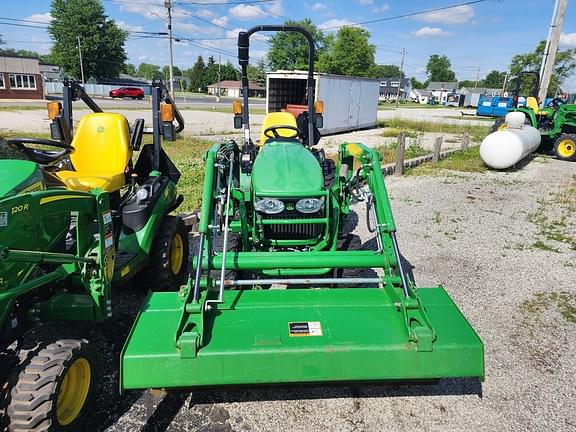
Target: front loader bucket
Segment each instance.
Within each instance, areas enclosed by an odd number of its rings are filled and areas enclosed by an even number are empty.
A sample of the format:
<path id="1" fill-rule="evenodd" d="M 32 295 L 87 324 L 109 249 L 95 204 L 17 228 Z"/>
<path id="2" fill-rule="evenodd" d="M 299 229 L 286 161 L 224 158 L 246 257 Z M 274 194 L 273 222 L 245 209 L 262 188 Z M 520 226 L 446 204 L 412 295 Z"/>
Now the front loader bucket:
<path id="1" fill-rule="evenodd" d="M 384 289 L 368 288 L 225 291 L 223 304 L 204 313 L 203 341 L 196 352 L 191 353 L 177 347 L 175 341 L 184 303 L 177 293 L 152 293 L 147 299 L 133 327 L 122 354 L 121 367 L 121 385 L 123 389 L 190 387 L 251 384 L 435 379 L 453 377 L 484 377 L 483 345 L 478 336 L 442 287 L 418 289 L 420 301 L 434 329 L 436 337 L 430 348 L 421 349 L 409 339 L 398 305 L 391 300 Z"/>

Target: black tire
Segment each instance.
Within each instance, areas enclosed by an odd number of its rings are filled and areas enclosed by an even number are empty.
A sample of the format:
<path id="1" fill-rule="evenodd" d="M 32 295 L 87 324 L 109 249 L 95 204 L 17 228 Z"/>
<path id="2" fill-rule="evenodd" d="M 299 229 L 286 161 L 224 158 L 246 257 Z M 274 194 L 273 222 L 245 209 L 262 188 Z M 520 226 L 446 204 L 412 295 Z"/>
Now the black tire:
<path id="1" fill-rule="evenodd" d="M 8 431 L 13 432 L 33 431 L 37 432 L 70 431 L 79 431 L 88 414 L 91 402 L 95 394 L 98 381 L 98 370 L 96 362 L 96 354 L 85 339 L 62 339 L 37 350 L 22 367 L 10 392 L 6 411 L 8 423 Z M 74 378 L 79 387 L 75 389 L 69 385 Z M 90 368 L 87 374 L 86 367 Z M 66 375 L 72 370 L 71 375 Z"/>
<path id="2" fill-rule="evenodd" d="M 504 117 L 500 117 L 496 119 L 492 127 L 491 132 L 494 132 L 499 131 L 502 126 L 505 125 L 505 119 Z"/>
<path id="3" fill-rule="evenodd" d="M 324 177 L 324 186 L 326 190 L 332 185 L 335 180 L 336 176 L 336 164 L 334 160 L 330 159 L 325 159 L 322 164 L 322 166 Z"/>
<path id="4" fill-rule="evenodd" d="M 242 239 L 240 234 L 230 232 L 228 236 L 227 253 L 233 253 L 238 252 L 241 248 Z M 214 252 L 222 253 L 223 249 L 223 242 L 224 238 L 223 234 L 219 234 L 213 238 L 213 246 Z M 225 279 L 236 279 L 240 277 L 240 272 L 233 270 L 227 270 L 225 273 Z M 221 269 L 213 270 L 213 276 L 219 283 Z"/>
<path id="5" fill-rule="evenodd" d="M 576 134 L 562 134 L 554 141 L 554 153 L 557 158 L 561 160 L 568 161 L 576 161 Z"/>
<path id="6" fill-rule="evenodd" d="M 135 280 L 136 284 L 145 289 L 149 289 L 153 291 L 178 291 L 186 281 L 188 275 L 189 253 L 189 249 L 188 232 L 184 223 L 181 218 L 173 216 L 165 216 L 153 243 L 150 257 L 148 265 L 136 275 Z M 177 249 L 181 251 L 181 259 L 176 258 Z M 179 261 L 179 265 L 177 265 L 173 260 Z"/>
<path id="7" fill-rule="evenodd" d="M 378 276 L 373 269 L 367 268 L 344 268 L 342 269 L 333 269 L 334 277 L 339 278 L 374 278 Z M 359 236 L 354 234 L 348 234 L 338 239 L 338 251 L 355 251 L 362 250 L 362 242 Z M 346 285 L 346 287 L 377 287 L 377 285 L 369 284 L 359 284 Z M 339 287 L 340 285 L 335 286 Z"/>

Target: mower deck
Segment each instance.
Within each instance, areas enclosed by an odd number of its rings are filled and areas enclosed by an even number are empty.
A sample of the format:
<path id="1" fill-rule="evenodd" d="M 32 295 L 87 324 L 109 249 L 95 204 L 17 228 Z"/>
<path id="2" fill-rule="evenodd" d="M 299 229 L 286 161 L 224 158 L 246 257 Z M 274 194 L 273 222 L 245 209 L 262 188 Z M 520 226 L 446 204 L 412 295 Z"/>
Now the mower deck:
<path id="1" fill-rule="evenodd" d="M 416 345 L 410 342 L 400 313 L 384 289 L 366 288 L 225 291 L 223 305 L 205 313 L 204 344 L 193 358 L 185 358 L 176 347 L 174 336 L 180 319 L 183 303 L 177 293 L 152 293 L 147 299 L 134 325 L 123 351 L 121 384 L 123 389 L 185 387 L 249 384 L 433 379 L 448 377 L 477 377 L 483 380 L 484 372 L 483 346 L 478 336 L 442 287 L 418 289 L 418 294 L 437 335 L 431 351 L 418 351 Z"/>

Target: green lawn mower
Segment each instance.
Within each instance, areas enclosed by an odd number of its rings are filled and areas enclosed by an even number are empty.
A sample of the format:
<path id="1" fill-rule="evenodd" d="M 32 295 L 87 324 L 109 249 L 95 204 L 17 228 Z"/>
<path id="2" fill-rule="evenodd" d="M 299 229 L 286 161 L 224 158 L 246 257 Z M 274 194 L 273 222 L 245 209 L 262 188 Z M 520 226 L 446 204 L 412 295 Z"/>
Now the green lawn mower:
<path id="1" fill-rule="evenodd" d="M 558 159 L 569 161 L 576 161 L 576 104 L 570 103 L 560 98 L 553 98 L 541 109 L 537 98 L 539 86 L 539 73 L 531 71 L 524 71 L 519 74 L 514 95 L 515 107 L 508 112 L 516 111 L 524 113 L 526 117 L 526 123 L 539 130 L 541 137 L 541 144 L 540 148 L 544 151 L 552 151 Z M 534 76 L 534 88 L 531 95 L 526 98 L 526 106 L 518 107 L 518 99 L 524 78 Z M 498 118 L 494 124 L 492 130 L 503 130 L 507 128 L 504 118 Z"/>
<path id="2" fill-rule="evenodd" d="M 161 147 L 162 140 L 174 140 L 176 133 L 183 129 L 184 122 L 162 83 L 152 84 L 153 127 L 146 130 L 141 118 L 130 128 L 125 117 L 119 114 L 103 112 L 78 84 L 68 80 L 64 85 L 63 105 L 57 102 L 49 103 L 52 139 L 26 138 L 11 139 L 6 143 L 28 160 L 0 160 L 0 399 L 0 406 L 10 431 L 80 430 L 98 380 L 96 354 L 86 339 L 66 337 L 68 330 L 74 327 L 69 321 L 101 321 L 111 317 L 111 285 L 135 278 L 136 286 L 161 290 L 177 290 L 186 279 L 188 256 L 188 233 L 181 218 L 168 215 L 183 201 L 175 188 L 180 174 Z M 40 339 L 36 348 L 29 352 L 22 351 L 22 341 L 32 329 L 46 323 L 57 327 L 59 332 Z M 73 132 L 72 101 L 82 99 L 94 112 L 83 117 Z M 141 146 L 143 133 L 153 134 L 153 143 Z M 139 150 L 137 162 L 133 164 L 132 153 Z"/>
<path id="3" fill-rule="evenodd" d="M 180 292 L 152 292 L 145 300 L 124 347 L 121 362 L 121 389 L 170 388 L 262 384 L 397 380 L 414 381 L 452 377 L 484 378 L 484 352 L 481 340 L 442 286 L 417 289 L 404 266 L 398 245 L 395 226 L 377 152 L 359 143 L 342 143 L 336 162 L 325 158 L 324 153 L 314 147 L 320 137 L 317 130 L 322 124 L 321 103 L 314 103 L 314 44 L 311 34 L 297 26 L 258 26 L 238 35 L 238 53 L 242 70 L 243 104 L 234 103 L 235 126 L 243 128 L 244 138 L 242 146 L 233 141 L 216 144 L 205 154 L 205 173 L 197 255 L 193 258 L 190 279 Z M 251 141 L 248 102 L 249 37 L 258 31 L 288 31 L 301 33 L 309 42 L 309 62 L 306 111 L 295 117 L 287 111 L 267 114 L 259 148 Z M 368 229 L 374 234 L 374 248 L 362 247 L 359 237 L 349 233 L 346 221 L 352 199 L 366 201 Z"/>

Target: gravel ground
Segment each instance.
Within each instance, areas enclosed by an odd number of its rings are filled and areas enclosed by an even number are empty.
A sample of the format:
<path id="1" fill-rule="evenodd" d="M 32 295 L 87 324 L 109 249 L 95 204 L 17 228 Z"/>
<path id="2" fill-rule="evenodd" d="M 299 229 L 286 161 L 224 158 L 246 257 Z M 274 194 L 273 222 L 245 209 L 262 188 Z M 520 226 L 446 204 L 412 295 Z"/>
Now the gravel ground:
<path id="1" fill-rule="evenodd" d="M 533 215 L 543 215 L 551 221 L 564 215 L 565 232 L 575 236 L 576 217 L 559 204 L 558 194 L 576 172 L 574 164 L 538 157 L 518 171 L 477 174 L 450 173 L 440 176 L 388 178 L 387 182 L 397 223 L 400 248 L 411 266 L 418 286 L 425 287 L 442 283 L 486 344 L 486 381 L 448 379 L 433 385 L 359 385 L 279 387 L 230 390 L 212 390 L 188 392 L 132 391 L 120 397 L 117 393 L 117 360 L 130 322 L 136 313 L 144 294 L 129 286 L 117 290 L 114 305 L 115 320 L 89 332 L 104 356 L 102 390 L 85 430 L 117 432 L 148 431 L 284 431 L 337 430 L 341 431 L 424 430 L 574 430 L 576 426 L 576 367 L 573 358 L 576 347 L 575 319 L 576 315 L 576 255 L 567 244 L 545 238 Z M 363 227 L 363 206 L 356 204 L 355 209 L 361 222 L 357 231 L 366 242 L 371 237 Z M 539 240 L 549 245 L 554 251 L 531 246 Z"/>

